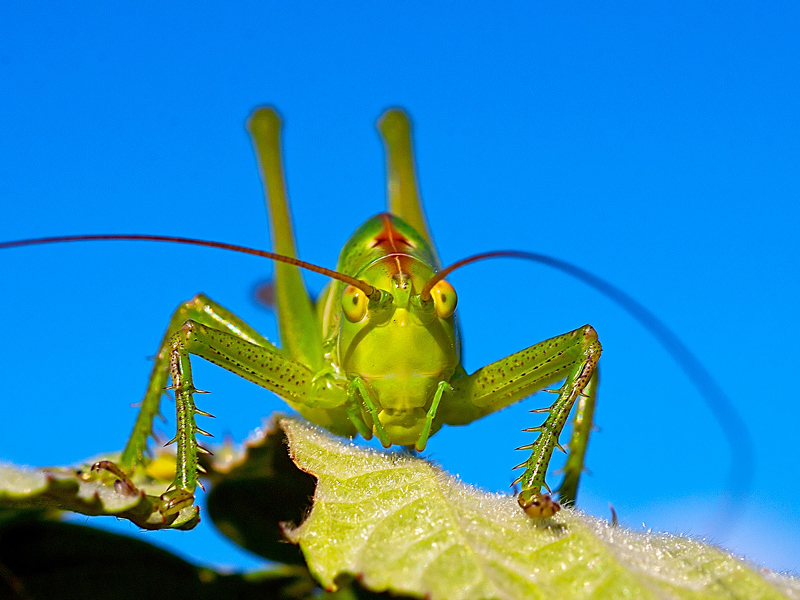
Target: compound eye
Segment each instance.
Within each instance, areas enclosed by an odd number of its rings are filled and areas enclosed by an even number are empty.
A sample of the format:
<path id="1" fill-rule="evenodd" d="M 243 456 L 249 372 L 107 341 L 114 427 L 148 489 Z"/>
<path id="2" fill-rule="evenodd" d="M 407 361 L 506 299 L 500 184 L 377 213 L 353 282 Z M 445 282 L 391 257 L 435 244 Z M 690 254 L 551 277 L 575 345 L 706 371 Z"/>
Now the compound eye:
<path id="1" fill-rule="evenodd" d="M 457 296 L 455 290 L 451 284 L 444 280 L 440 280 L 431 290 L 431 295 L 434 301 L 435 311 L 440 319 L 446 319 L 450 317 L 455 310 L 457 302 Z"/>
<path id="2" fill-rule="evenodd" d="M 366 314 L 369 300 L 365 293 L 360 289 L 349 284 L 344 291 L 342 298 L 342 305 L 343 311 L 347 319 L 351 322 L 358 322 L 362 320 Z"/>

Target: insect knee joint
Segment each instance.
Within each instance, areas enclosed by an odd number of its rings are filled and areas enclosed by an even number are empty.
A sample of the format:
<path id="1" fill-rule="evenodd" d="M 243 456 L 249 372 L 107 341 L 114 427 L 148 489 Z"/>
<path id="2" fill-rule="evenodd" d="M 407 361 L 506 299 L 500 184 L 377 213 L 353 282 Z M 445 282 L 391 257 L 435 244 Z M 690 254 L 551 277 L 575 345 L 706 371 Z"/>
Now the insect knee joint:
<path id="1" fill-rule="evenodd" d="M 191 298 L 187 303 L 189 305 L 200 307 L 204 306 L 210 303 L 210 299 L 206 295 L 202 293 L 198 293 Z"/>
<path id="2" fill-rule="evenodd" d="M 180 329 L 180 333 L 183 337 L 187 339 L 193 335 L 195 330 L 198 325 L 195 321 L 190 319 L 184 322 Z"/>

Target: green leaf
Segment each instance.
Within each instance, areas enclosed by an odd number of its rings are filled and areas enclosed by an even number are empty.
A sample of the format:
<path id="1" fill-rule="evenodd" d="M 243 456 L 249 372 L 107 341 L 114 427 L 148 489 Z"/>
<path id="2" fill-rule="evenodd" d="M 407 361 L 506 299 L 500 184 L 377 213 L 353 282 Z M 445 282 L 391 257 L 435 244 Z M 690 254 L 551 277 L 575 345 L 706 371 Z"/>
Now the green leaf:
<path id="1" fill-rule="evenodd" d="M 199 521 L 199 509 L 195 506 L 189 506 L 177 512 L 166 511 L 159 495 L 166 490 L 168 483 L 155 480 L 143 473 L 132 479 L 138 491 L 132 492 L 111 473 L 91 470 L 92 461 L 80 468 L 30 468 L 0 463 L 0 509 L 12 510 L 49 509 L 68 510 L 91 516 L 106 515 L 128 519 L 140 527 L 147 529 L 176 528 L 181 529 L 192 529 Z"/>
<path id="2" fill-rule="evenodd" d="M 229 444 L 214 448 L 213 456 L 203 455 L 203 466 L 207 471 L 211 486 L 206 502 L 207 513 L 219 530 L 241 546 L 270 560 L 290 564 L 306 564 L 299 548 L 285 540 L 281 522 L 299 523 L 310 508 L 315 486 L 315 478 L 297 468 L 288 455 L 285 433 L 273 422 L 265 429 L 260 431 L 240 450 Z"/>
<path id="3" fill-rule="evenodd" d="M 551 519 L 533 520 L 524 515 L 512 496 L 485 493 L 462 483 L 424 459 L 358 448 L 298 419 L 288 418 L 281 421 L 290 443 L 290 453 L 299 467 L 318 478 L 313 508 L 305 522 L 287 533 L 301 547 L 311 570 L 326 589 L 333 590 L 349 577 L 357 577 L 365 587 L 374 591 L 386 590 L 436 599 L 535 598 L 629 598 L 756 599 L 800 597 L 799 580 L 762 572 L 717 548 L 686 537 L 630 531 L 566 508 Z"/>

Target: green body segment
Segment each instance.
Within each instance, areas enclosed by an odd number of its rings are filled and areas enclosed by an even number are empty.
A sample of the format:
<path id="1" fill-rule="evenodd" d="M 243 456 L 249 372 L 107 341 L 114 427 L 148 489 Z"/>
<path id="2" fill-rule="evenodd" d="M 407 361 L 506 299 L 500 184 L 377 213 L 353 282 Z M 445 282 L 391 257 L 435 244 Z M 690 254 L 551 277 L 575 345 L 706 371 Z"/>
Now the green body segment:
<path id="1" fill-rule="evenodd" d="M 397 444 L 423 450 L 429 437 L 444 425 L 464 425 L 512 404 L 562 380 L 555 403 L 537 412 L 549 413 L 543 425 L 529 429 L 539 436 L 525 448 L 531 455 L 522 465 L 520 504 L 532 517 L 548 516 L 559 509 L 542 491 L 550 458 L 574 404 L 579 401 L 572 444 L 576 449 L 567 464 L 563 497 L 574 502 L 594 404 L 594 374 L 601 349 L 593 328 L 586 326 L 534 345 L 467 375 L 460 363 L 460 344 L 453 296 L 448 303 L 439 295 L 424 300 L 419 293 L 440 267 L 420 202 L 414 171 L 408 120 L 400 111 L 389 111 L 379 123 L 387 150 L 388 211 L 366 221 L 344 245 L 336 270 L 372 286 L 373 294 L 351 293 L 344 282 L 334 279 L 314 305 L 306 290 L 297 266 L 277 263 L 274 284 L 282 347 L 276 346 L 222 306 L 201 295 L 181 305 L 172 316 L 158 352 L 140 414 L 121 460 L 121 467 L 131 469 L 145 462 L 146 445 L 164 388 L 171 377 L 179 418 L 177 471 L 172 490 L 163 498 L 167 506 L 184 506 L 197 484 L 197 452 L 203 451 L 194 438 L 204 432 L 195 423 L 195 414 L 207 414 L 195 408 L 190 355 L 201 357 L 276 393 L 307 419 L 341 435 L 376 436 L 386 446 Z M 280 120 L 272 109 L 260 109 L 248 122 L 260 159 L 276 252 L 294 257 L 295 249 L 280 156 Z M 360 311 L 344 312 L 344 301 L 362 302 Z"/>
<path id="2" fill-rule="evenodd" d="M 411 301 L 435 272 L 431 266 L 434 256 L 428 243 L 412 227 L 396 216 L 384 212 L 365 222 L 347 243 L 342 251 L 337 270 L 355 276 L 388 293 L 393 300 L 385 310 L 369 313 L 357 323 L 341 317 L 341 302 L 329 303 L 330 310 L 339 314 L 326 316 L 324 322 L 339 325 L 326 331 L 326 339 L 334 344 L 333 362 L 350 381 L 358 376 L 377 409 L 377 421 L 372 424 L 373 432 L 380 437 L 378 422 L 383 428 L 390 444 L 417 445 L 439 383 L 450 380 L 459 362 L 459 345 L 454 315 L 442 320 Z M 341 297 L 344 285 L 336 281 L 332 291 L 334 297 Z"/>
<path id="3" fill-rule="evenodd" d="M 274 264 L 276 300 L 281 341 L 284 349 L 296 360 L 314 370 L 322 368 L 322 340 L 313 305 L 305 287 L 299 268 L 293 265 L 278 262 Z M 258 110 L 247 123 L 256 147 L 260 169 L 265 185 L 273 251 L 286 256 L 297 257 L 283 171 L 280 149 L 280 119 L 276 112 L 271 110 Z"/>

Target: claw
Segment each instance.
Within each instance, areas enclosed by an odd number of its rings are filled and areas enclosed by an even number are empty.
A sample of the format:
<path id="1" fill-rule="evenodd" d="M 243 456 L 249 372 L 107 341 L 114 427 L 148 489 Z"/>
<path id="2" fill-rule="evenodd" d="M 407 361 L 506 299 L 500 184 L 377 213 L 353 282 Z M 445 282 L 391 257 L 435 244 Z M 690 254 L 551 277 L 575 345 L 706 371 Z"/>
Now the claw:
<path id="1" fill-rule="evenodd" d="M 192 505 L 194 501 L 194 495 L 187 490 L 177 488 L 166 492 L 160 496 L 161 503 L 160 510 L 164 515 L 168 515 L 176 513 L 183 509 Z"/>
<path id="2" fill-rule="evenodd" d="M 138 489 L 132 482 L 125 472 L 121 468 L 111 461 L 103 460 L 94 463 L 91 467 L 90 471 L 94 473 L 101 470 L 107 471 L 113 474 L 117 479 L 114 483 L 114 489 L 119 493 L 125 493 L 131 495 L 135 495 L 139 493 Z"/>
<path id="3" fill-rule="evenodd" d="M 537 494 L 532 495 L 530 499 L 525 499 L 521 493 L 518 499 L 518 503 L 528 516 L 535 519 L 554 516 L 561 508 L 559 503 L 553 500 L 550 494 Z"/>
<path id="4" fill-rule="evenodd" d="M 120 479 L 114 480 L 114 490 L 119 494 L 134 495 L 138 494 L 138 490 L 129 482 L 124 481 Z"/>

